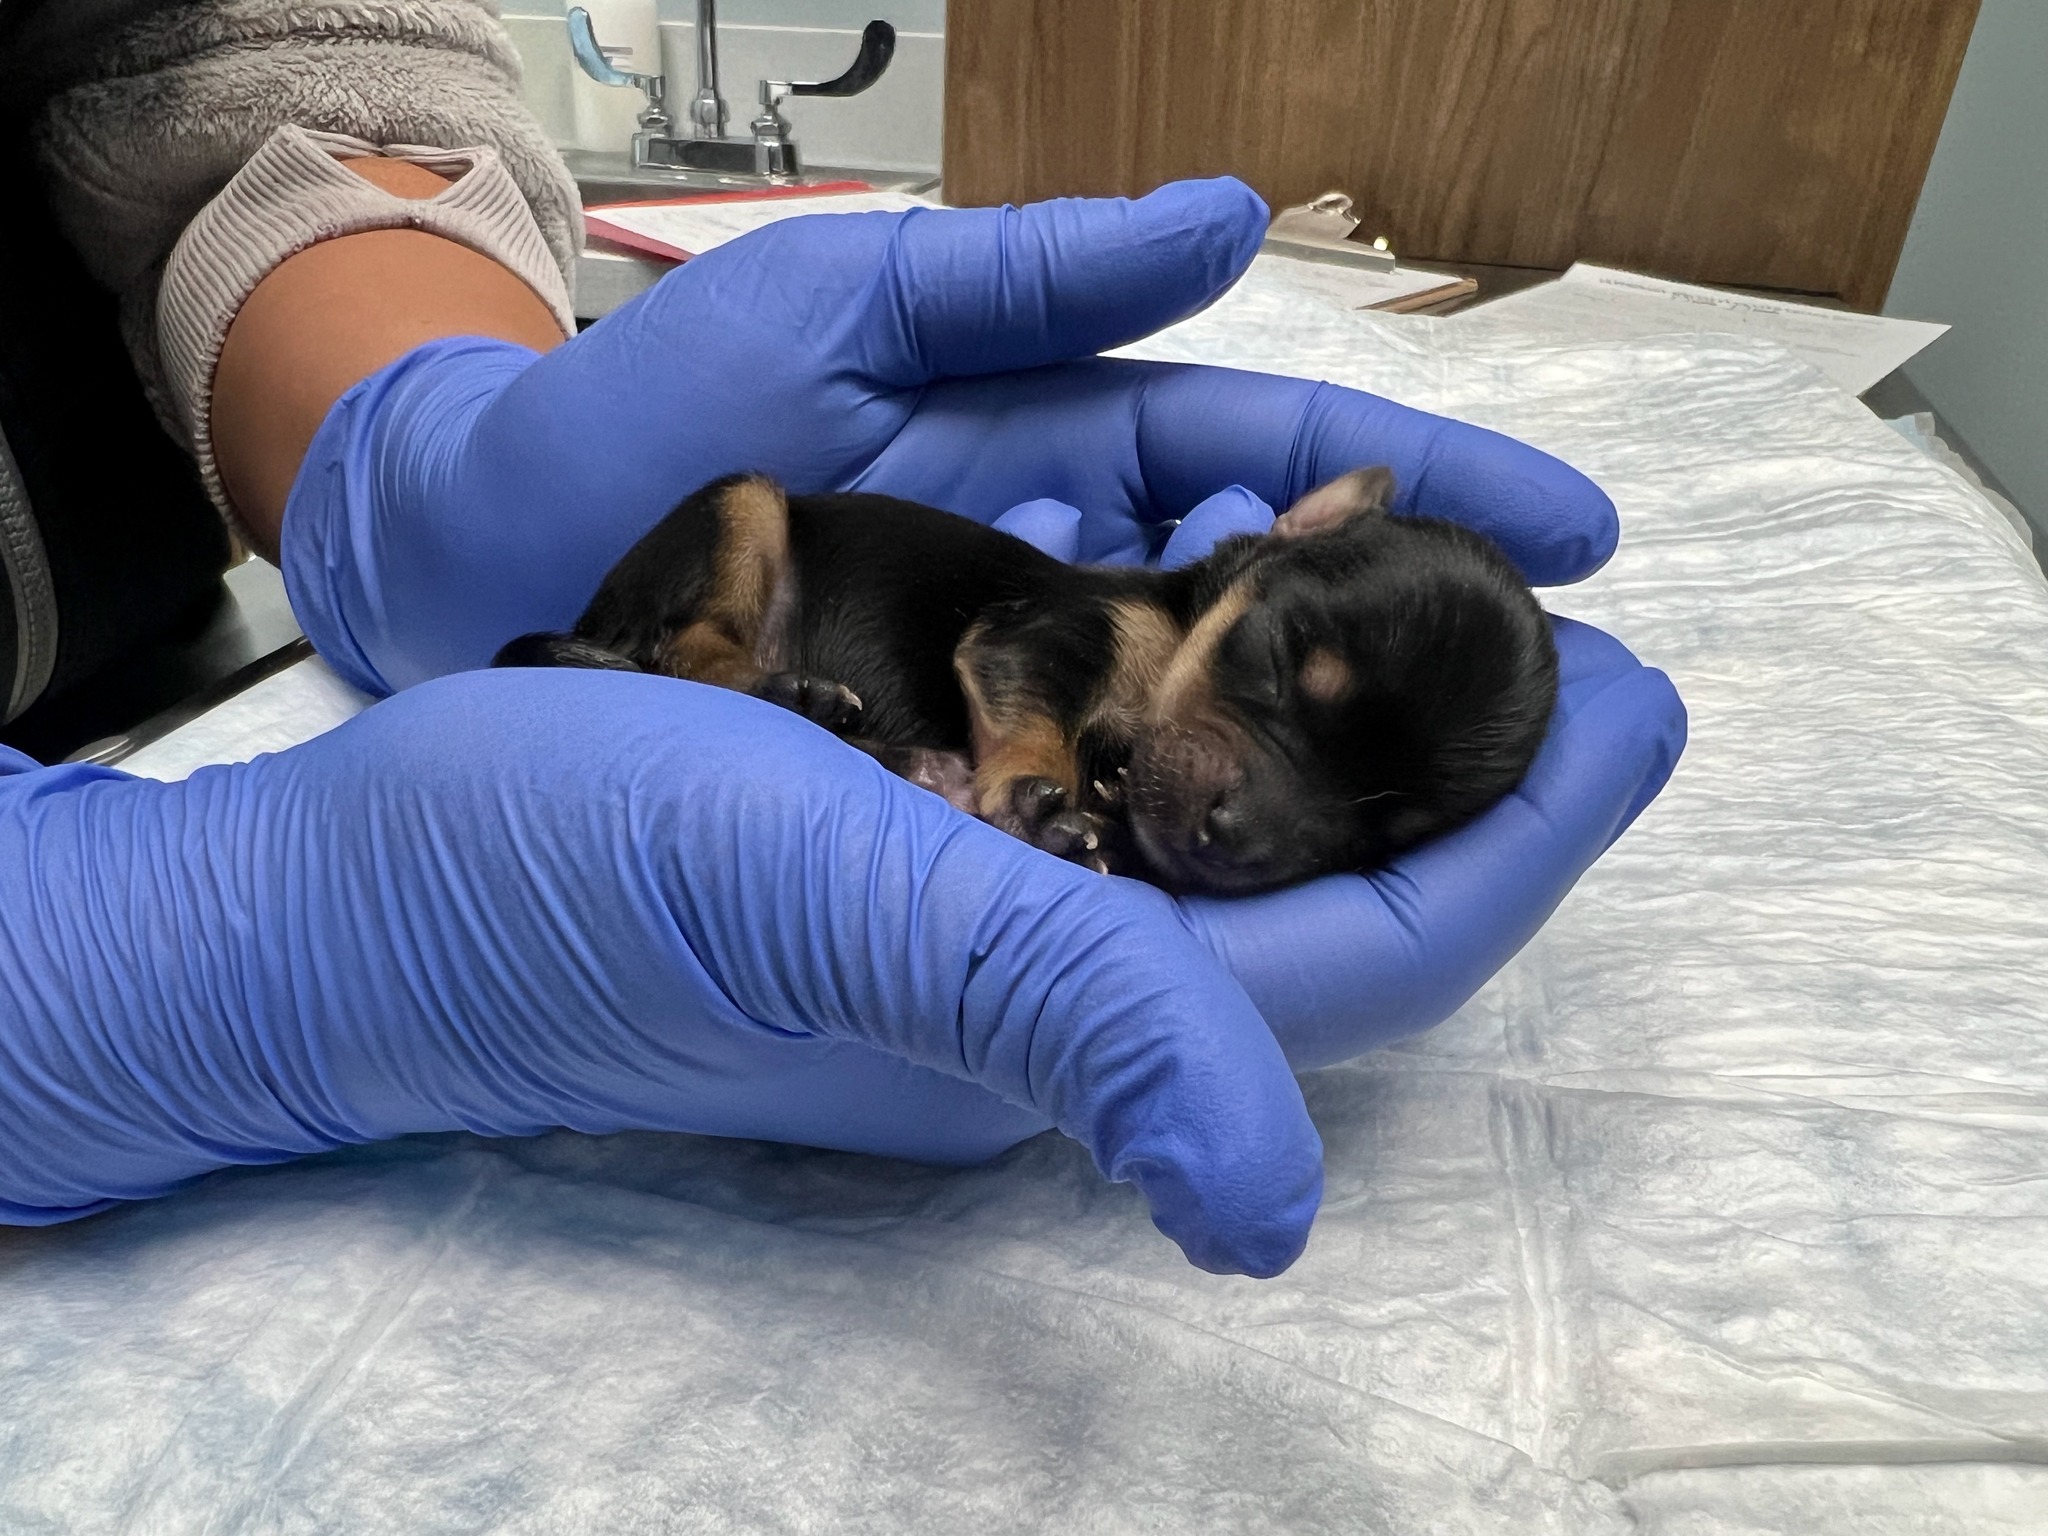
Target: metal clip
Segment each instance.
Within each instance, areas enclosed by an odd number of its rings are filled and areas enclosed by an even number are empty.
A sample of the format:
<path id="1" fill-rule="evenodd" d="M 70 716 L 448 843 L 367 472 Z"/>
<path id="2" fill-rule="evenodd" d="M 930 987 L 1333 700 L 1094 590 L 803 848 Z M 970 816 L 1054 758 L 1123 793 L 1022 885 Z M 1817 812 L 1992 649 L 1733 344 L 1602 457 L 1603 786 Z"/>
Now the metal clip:
<path id="1" fill-rule="evenodd" d="M 1286 254 L 1304 255 L 1310 252 L 1326 252 L 1344 257 L 1348 263 L 1378 270 L 1393 271 L 1398 263 L 1384 235 L 1367 244 L 1348 238 L 1359 226 L 1360 221 L 1352 216 L 1353 200 L 1341 192 L 1331 190 L 1302 205 L 1285 208 L 1272 219 L 1266 239 L 1275 246 L 1299 248 Z"/>

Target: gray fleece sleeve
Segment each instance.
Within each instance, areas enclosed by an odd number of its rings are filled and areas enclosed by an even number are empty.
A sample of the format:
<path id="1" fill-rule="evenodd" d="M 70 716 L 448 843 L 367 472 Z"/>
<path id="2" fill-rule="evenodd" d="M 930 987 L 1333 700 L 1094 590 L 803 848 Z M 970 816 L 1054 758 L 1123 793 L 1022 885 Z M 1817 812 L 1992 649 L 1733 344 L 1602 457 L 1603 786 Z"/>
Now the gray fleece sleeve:
<path id="1" fill-rule="evenodd" d="M 145 13 L 101 36 L 65 68 L 68 82 L 48 98 L 36 121 L 36 148 L 56 218 L 94 275 L 120 296 L 125 337 L 147 390 L 170 421 L 157 345 L 156 298 L 166 259 L 187 226 L 281 125 L 291 124 L 379 144 L 491 147 L 527 202 L 548 250 L 568 281 L 583 231 L 573 178 L 518 97 L 519 61 L 487 0 L 189 0 Z"/>

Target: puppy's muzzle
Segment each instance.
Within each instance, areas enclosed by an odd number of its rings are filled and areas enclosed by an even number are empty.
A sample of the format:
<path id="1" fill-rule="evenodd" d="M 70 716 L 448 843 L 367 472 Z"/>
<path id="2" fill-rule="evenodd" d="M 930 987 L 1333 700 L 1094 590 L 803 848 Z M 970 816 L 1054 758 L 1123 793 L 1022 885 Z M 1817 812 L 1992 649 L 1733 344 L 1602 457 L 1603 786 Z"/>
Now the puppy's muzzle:
<path id="1" fill-rule="evenodd" d="M 1249 744 L 1223 729 L 1162 726 L 1140 739 L 1131 762 L 1130 828 L 1144 858 L 1165 883 L 1193 890 L 1234 893 L 1273 884 L 1275 841 L 1268 822 L 1252 805 L 1247 791 Z"/>

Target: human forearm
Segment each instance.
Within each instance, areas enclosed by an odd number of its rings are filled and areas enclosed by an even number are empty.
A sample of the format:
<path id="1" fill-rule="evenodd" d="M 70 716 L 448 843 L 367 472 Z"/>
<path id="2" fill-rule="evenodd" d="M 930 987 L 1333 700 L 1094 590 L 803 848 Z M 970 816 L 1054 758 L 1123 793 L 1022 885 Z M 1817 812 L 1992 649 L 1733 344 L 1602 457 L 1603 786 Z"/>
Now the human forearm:
<path id="1" fill-rule="evenodd" d="M 520 98 L 518 57 L 487 0 L 181 0 L 177 5 L 131 6 L 96 26 L 47 26 L 4 60 L 14 105 L 30 120 L 44 200 L 86 272 L 119 298 L 122 330 L 136 369 L 165 429 L 199 458 L 217 506 L 228 507 L 203 417 L 226 328 L 268 272 L 307 248 L 357 231 L 421 224 L 510 268 L 567 324 L 566 279 L 581 237 L 577 192 L 567 169 Z M 173 249 L 287 124 L 323 131 L 311 136 L 353 172 L 299 178 L 313 203 L 271 200 L 257 226 L 227 230 L 212 252 L 236 270 L 166 343 L 162 302 Z M 453 287 L 458 312 L 439 321 L 488 330 L 476 303 L 494 288 L 461 253 L 444 252 L 422 272 L 382 255 L 369 265 L 379 284 L 374 305 L 388 320 Z M 462 230 L 371 207 L 337 208 L 337 184 L 367 192 L 366 179 L 408 196 L 430 195 L 442 183 L 424 168 L 382 164 L 378 146 L 435 146 L 468 154 L 403 153 L 453 178 L 469 165 L 490 170 L 490 185 L 450 197 L 471 216 Z M 301 353 L 288 377 L 259 371 L 267 417 L 289 419 L 339 371 L 363 372 L 348 343 L 330 360 Z M 287 304 L 325 343 L 364 341 Z M 198 357 L 184 379 L 162 348 L 182 342 Z M 348 251 L 400 250 L 420 242 L 378 241 Z M 339 254 L 325 251 L 304 270 L 315 273 Z M 276 530 L 247 529 L 254 543 L 267 543 Z M 303 442 L 285 442 L 284 455 L 295 460 Z M 392 336 L 368 349 L 382 361 Z M 314 291 L 332 294 L 331 271 Z"/>
<path id="2" fill-rule="evenodd" d="M 453 335 L 484 335 L 544 351 L 565 339 L 554 315 L 540 296 L 500 263 L 452 240 L 415 230 L 377 230 L 321 242 L 284 261 L 250 294 L 228 332 L 214 380 L 213 439 L 220 472 L 233 505 L 264 555 L 275 558 L 285 502 L 310 440 L 336 399 L 358 382 L 426 340 Z M 449 183 L 421 165 L 363 158 L 349 163 L 350 171 L 402 197 L 433 197 Z"/>

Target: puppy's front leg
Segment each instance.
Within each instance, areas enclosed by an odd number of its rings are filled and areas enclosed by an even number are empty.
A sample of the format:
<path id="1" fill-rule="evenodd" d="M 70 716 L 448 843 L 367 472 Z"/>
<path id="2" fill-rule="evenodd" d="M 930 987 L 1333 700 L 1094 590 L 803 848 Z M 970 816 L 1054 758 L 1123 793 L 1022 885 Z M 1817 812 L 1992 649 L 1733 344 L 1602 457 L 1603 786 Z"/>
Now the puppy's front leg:
<path id="1" fill-rule="evenodd" d="M 956 651 L 955 668 L 968 704 L 974 750 L 976 810 L 981 819 L 1041 849 L 1103 873 L 1110 872 L 1113 823 L 1084 806 L 1075 743 L 1033 678 L 1027 653 L 976 624 Z"/>
<path id="2" fill-rule="evenodd" d="M 835 733 L 846 733 L 859 723 L 862 707 L 860 698 L 842 684 L 798 671 L 764 672 L 753 652 L 717 623 L 702 621 L 687 626 L 670 637 L 661 653 L 661 670 L 667 675 L 742 692 L 784 707 Z"/>
<path id="3" fill-rule="evenodd" d="M 671 514 L 673 542 L 683 544 L 684 559 L 669 566 L 655 566 L 654 591 L 636 594 L 635 602 L 683 617 L 660 641 L 654 663 L 665 674 L 746 693 L 787 708 L 834 732 L 846 733 L 860 720 L 861 700 L 841 683 L 783 667 L 794 600 L 787 498 L 779 486 L 761 476 L 735 476 L 704 488 Z M 703 545 L 709 534 L 708 563 Z"/>

